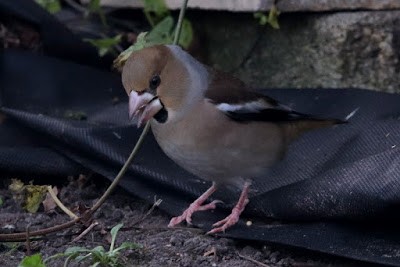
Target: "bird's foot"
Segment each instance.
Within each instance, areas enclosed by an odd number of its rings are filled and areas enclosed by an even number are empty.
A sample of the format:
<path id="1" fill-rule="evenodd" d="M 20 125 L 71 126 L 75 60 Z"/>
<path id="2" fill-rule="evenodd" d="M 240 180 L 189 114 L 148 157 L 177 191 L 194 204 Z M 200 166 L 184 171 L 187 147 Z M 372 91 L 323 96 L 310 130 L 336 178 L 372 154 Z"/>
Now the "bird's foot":
<path id="1" fill-rule="evenodd" d="M 239 209 L 236 207 L 232 210 L 231 214 L 224 219 L 217 222 L 213 224 L 213 229 L 206 233 L 209 234 L 213 234 L 221 232 L 225 232 L 226 229 L 234 225 L 238 222 L 240 215 L 244 209 L 244 205 L 245 207 L 249 201 L 250 200 L 246 199 L 243 204 L 243 209 Z"/>
<path id="2" fill-rule="evenodd" d="M 189 224 L 191 224 L 192 220 L 191 218 L 194 212 L 199 211 L 203 211 L 208 210 L 215 209 L 217 203 L 221 203 L 223 201 L 215 200 L 210 203 L 203 205 L 200 204 L 195 201 L 179 216 L 175 217 L 171 219 L 168 225 L 168 227 L 173 227 L 179 224 L 184 221 L 185 221 Z"/>
<path id="3" fill-rule="evenodd" d="M 244 210 L 249 201 L 248 197 L 248 193 L 251 182 L 245 182 L 244 186 L 239 199 L 237 203 L 233 209 L 232 208 L 231 214 L 224 219 L 213 224 L 213 229 L 206 233 L 209 234 L 213 234 L 221 232 L 225 232 L 226 229 L 236 224 L 238 221 L 241 214 Z"/>

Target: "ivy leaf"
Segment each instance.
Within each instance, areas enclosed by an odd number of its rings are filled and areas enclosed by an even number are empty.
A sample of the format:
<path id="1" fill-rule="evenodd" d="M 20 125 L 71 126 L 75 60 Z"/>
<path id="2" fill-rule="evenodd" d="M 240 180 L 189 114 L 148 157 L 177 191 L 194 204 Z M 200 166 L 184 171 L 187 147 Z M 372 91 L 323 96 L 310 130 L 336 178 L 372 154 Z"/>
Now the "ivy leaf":
<path id="1" fill-rule="evenodd" d="M 113 67 L 119 70 L 121 69 L 129 57 L 132 53 L 132 52 L 140 50 L 146 47 L 147 45 L 146 37 L 147 33 L 148 32 L 141 32 L 137 37 L 136 42 L 121 53 L 120 54 L 114 61 L 113 63 Z"/>
<path id="2" fill-rule="evenodd" d="M 164 44 L 168 44 L 172 43 L 173 39 L 173 34 L 172 34 L 174 26 L 174 20 L 171 16 L 167 16 L 159 23 L 147 34 L 146 39 L 146 40 L 149 45 Z"/>
<path id="3" fill-rule="evenodd" d="M 143 2 L 144 8 L 144 12 L 149 22 L 153 27 L 158 23 L 164 19 L 166 17 L 170 15 L 170 13 L 166 4 L 164 0 L 144 0 Z"/>

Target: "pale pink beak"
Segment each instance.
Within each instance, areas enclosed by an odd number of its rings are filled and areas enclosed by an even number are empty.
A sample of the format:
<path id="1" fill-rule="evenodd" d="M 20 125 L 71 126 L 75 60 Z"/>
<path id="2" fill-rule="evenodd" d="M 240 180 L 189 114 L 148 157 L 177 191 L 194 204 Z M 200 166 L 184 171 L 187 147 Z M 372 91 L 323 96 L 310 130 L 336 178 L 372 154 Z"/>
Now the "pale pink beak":
<path id="1" fill-rule="evenodd" d="M 131 91 L 129 95 L 129 116 L 130 120 L 134 120 L 139 128 L 148 121 L 162 109 L 163 107 L 158 97 L 154 96 L 147 92 L 139 94 L 135 91 Z"/>

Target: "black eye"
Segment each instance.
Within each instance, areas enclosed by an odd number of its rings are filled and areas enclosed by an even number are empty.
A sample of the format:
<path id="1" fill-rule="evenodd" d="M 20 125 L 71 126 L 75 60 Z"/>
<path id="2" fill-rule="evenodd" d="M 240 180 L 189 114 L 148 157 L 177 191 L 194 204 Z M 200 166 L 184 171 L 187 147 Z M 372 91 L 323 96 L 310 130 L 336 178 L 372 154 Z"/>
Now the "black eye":
<path id="1" fill-rule="evenodd" d="M 159 85 L 161 81 L 160 77 L 159 75 L 155 75 L 150 79 L 149 83 L 149 87 L 151 90 L 155 90 Z"/>

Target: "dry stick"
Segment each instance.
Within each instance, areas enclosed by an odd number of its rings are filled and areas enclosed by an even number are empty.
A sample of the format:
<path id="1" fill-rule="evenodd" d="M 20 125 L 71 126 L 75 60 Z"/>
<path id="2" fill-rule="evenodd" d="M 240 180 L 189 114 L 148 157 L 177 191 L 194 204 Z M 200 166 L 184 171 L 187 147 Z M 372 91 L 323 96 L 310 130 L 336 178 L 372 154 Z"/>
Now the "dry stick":
<path id="1" fill-rule="evenodd" d="M 72 240 L 72 242 L 76 242 L 78 241 L 92 230 L 95 226 L 99 225 L 100 224 L 96 221 L 95 221 L 86 229 L 78 236 Z"/>
<path id="2" fill-rule="evenodd" d="M 30 235 L 30 226 L 29 224 L 26 228 L 26 251 L 27 249 L 26 254 L 27 256 L 31 256 L 31 250 Z"/>
<path id="3" fill-rule="evenodd" d="M 58 207 L 62 210 L 72 219 L 76 219 L 79 217 L 76 215 L 65 206 L 59 199 L 54 192 L 51 186 L 47 186 L 47 189 L 50 195 Z"/>
<path id="4" fill-rule="evenodd" d="M 132 224 L 133 225 L 137 225 L 142 222 L 153 212 L 155 208 L 159 206 L 162 202 L 162 200 L 160 199 L 156 200 L 155 201 L 151 208 L 139 219 Z"/>
<path id="5" fill-rule="evenodd" d="M 127 160 L 114 180 L 103 195 L 87 213 L 87 215 L 91 215 L 104 203 L 107 198 L 112 192 L 129 167 L 133 159 L 137 153 L 150 127 L 150 123 L 148 122 L 147 122 L 136 144 Z"/>
<path id="6" fill-rule="evenodd" d="M 79 217 L 72 220 L 66 223 L 59 225 L 35 231 L 30 232 L 30 237 L 34 236 L 43 235 L 62 230 L 68 228 L 72 226 L 83 219 L 87 219 L 104 203 L 107 198 L 112 192 L 129 167 L 133 159 L 140 147 L 150 127 L 150 122 L 147 122 L 136 144 L 129 157 L 126 161 L 124 165 L 121 169 L 117 176 L 106 191 L 102 196 L 95 204 L 91 209 L 84 214 L 83 218 Z M 188 1 L 189 0 L 183 0 L 182 6 L 181 8 L 173 44 L 178 44 L 181 29 L 184 15 Z M 26 237 L 26 233 L 16 233 L 14 234 L 0 234 L 0 241 L 11 241 L 24 240 Z"/>
<path id="7" fill-rule="evenodd" d="M 34 231 L 30 231 L 29 235 L 30 237 L 44 235 L 62 230 L 70 227 L 74 225 L 81 220 L 78 218 L 62 224 L 47 228 Z M 26 232 L 21 233 L 5 234 L 0 234 L 0 241 L 4 242 L 7 241 L 21 241 L 25 240 L 26 236 Z"/>

